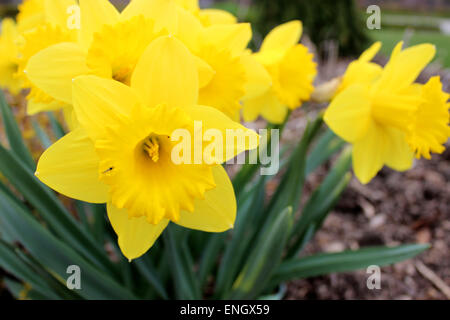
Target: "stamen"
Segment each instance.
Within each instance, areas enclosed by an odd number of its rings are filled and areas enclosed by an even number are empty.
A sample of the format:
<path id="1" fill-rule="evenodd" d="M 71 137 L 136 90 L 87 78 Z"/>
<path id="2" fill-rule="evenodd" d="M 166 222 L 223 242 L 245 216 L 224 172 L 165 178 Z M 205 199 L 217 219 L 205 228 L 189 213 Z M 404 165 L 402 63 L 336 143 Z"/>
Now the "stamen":
<path id="1" fill-rule="evenodd" d="M 159 144 L 158 140 L 155 136 L 151 136 L 144 142 L 143 147 L 144 150 L 148 155 L 155 163 L 158 162 L 159 158 Z"/>

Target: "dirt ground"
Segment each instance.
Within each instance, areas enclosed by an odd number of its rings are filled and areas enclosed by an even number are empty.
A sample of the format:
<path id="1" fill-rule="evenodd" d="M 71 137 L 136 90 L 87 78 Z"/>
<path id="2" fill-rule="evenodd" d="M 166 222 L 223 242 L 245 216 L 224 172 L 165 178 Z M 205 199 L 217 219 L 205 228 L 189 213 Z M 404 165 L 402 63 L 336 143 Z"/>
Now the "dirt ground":
<path id="1" fill-rule="evenodd" d="M 417 161 L 413 169 L 405 173 L 399 173 L 385 168 L 370 184 L 363 186 L 354 178 L 339 202 L 306 250 L 308 254 L 318 252 L 330 252 L 376 245 L 395 245 L 407 243 L 430 243 L 432 247 L 427 251 L 414 259 L 399 263 L 395 265 L 381 268 L 381 290 L 368 290 L 366 284 L 368 274 L 363 271 L 335 274 L 294 281 L 288 285 L 287 299 L 450 299 L 431 281 L 427 278 L 428 273 L 423 271 L 422 264 L 432 271 L 444 285 L 450 286 L 450 149 L 442 155 L 436 156 L 430 161 Z M 309 183 L 309 189 L 315 184 L 315 181 Z"/>

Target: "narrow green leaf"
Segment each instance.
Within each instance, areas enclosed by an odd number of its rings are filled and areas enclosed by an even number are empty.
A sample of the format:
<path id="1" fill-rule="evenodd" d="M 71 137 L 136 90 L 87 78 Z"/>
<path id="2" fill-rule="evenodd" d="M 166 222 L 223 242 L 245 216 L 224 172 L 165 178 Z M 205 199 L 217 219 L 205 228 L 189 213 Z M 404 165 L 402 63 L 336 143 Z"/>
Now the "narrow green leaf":
<path id="1" fill-rule="evenodd" d="M 219 256 L 220 252 L 224 245 L 225 240 L 227 236 L 227 233 L 217 233 L 211 235 L 206 243 L 205 249 L 200 261 L 198 272 L 198 276 L 199 282 L 203 287 L 217 262 L 217 257 Z"/>
<path id="2" fill-rule="evenodd" d="M 291 156 L 288 167 L 280 182 L 278 187 L 266 211 L 271 217 L 289 206 L 293 207 L 293 212 L 296 212 L 298 208 L 302 192 L 305 179 L 305 175 L 306 157 L 309 146 L 315 137 L 323 123 L 322 115 L 320 116 L 312 123 L 307 125 L 302 138 Z"/>
<path id="3" fill-rule="evenodd" d="M 0 265 L 3 269 L 7 271 L 22 281 L 30 284 L 34 288 L 39 291 L 45 294 L 47 299 L 56 299 L 59 297 L 52 292 L 50 287 L 48 287 L 44 280 L 40 278 L 32 268 L 28 265 L 16 254 L 15 249 L 11 246 L 0 240 Z"/>
<path id="4" fill-rule="evenodd" d="M 34 176 L 33 172 L 17 159 L 17 156 L 0 145 L 0 171 L 8 180 L 25 198 L 31 204 L 35 207 L 53 232 L 66 242 L 100 267 L 118 274 L 100 244 L 96 243 L 91 235 L 81 228 L 81 226 L 66 209 L 57 198 L 53 192 L 44 185 Z"/>
<path id="5" fill-rule="evenodd" d="M 411 244 L 394 247 L 378 247 L 368 248 L 352 251 L 346 251 L 338 253 L 332 253 L 320 254 L 298 259 L 287 260 L 281 264 L 272 277 L 271 282 L 274 285 L 290 280 L 300 278 L 304 278 L 332 273 L 349 271 L 366 268 L 371 265 L 383 266 L 391 264 L 411 258 L 419 254 L 430 247 L 429 245 L 419 244 Z"/>
<path id="6" fill-rule="evenodd" d="M 52 143 L 51 139 L 49 137 L 46 132 L 42 129 L 35 119 L 32 119 L 32 125 L 35 132 L 43 148 L 46 149 L 50 147 Z"/>
<path id="7" fill-rule="evenodd" d="M 178 299 L 183 299 L 192 300 L 201 298 L 200 290 L 194 274 L 193 266 L 190 265 L 183 253 L 180 246 L 177 242 L 173 226 L 169 226 L 163 233 L 163 237 L 169 253 L 170 261 L 170 267 L 172 270 L 175 287 Z"/>
<path id="8" fill-rule="evenodd" d="M 318 229 L 319 226 L 337 202 L 348 184 L 351 178 L 351 174 L 348 172 L 351 167 L 351 149 L 347 148 L 342 153 L 333 168 L 318 188 L 313 193 L 303 209 L 300 217 L 294 225 L 292 231 L 292 235 L 296 240 L 289 251 L 288 256 L 294 256 L 303 247 L 305 236 L 308 230 L 311 232 Z M 310 225 L 314 225 L 313 230 L 309 230 Z"/>
<path id="9" fill-rule="evenodd" d="M 243 269 L 234 284 L 231 293 L 224 296 L 225 299 L 254 299 L 260 295 L 264 289 L 272 273 L 276 268 L 280 262 L 284 247 L 287 241 L 289 232 L 292 225 L 292 208 L 288 207 L 279 214 L 273 223 L 269 228 L 265 228 L 265 232 L 261 233 L 256 243 L 256 247 L 252 251 Z"/>
<path id="10" fill-rule="evenodd" d="M 335 153 L 342 149 L 346 143 L 336 135 L 329 129 L 327 129 L 314 146 L 307 158 L 306 169 L 306 176 L 307 176 L 324 163 Z"/>
<path id="11" fill-rule="evenodd" d="M 31 155 L 31 154 L 26 146 L 22 137 L 21 132 L 13 115 L 11 109 L 8 105 L 5 99 L 3 92 L 0 91 L 0 108 L 6 133 L 11 150 L 13 151 L 24 164 L 33 170 L 36 168 L 36 165 Z"/>
<path id="12" fill-rule="evenodd" d="M 133 294 L 124 288 L 111 277 L 111 274 L 102 269 L 98 269 L 88 262 L 68 245 L 59 240 L 33 218 L 30 212 L 26 212 L 23 208 L 19 206 L 5 194 L 0 191 L 0 203 L 1 223 L 7 225 L 17 236 L 20 242 L 35 259 L 58 276 L 60 281 L 63 282 L 68 278 L 67 267 L 71 265 L 76 265 L 80 267 L 81 271 L 81 290 L 77 290 L 77 294 L 88 299 L 131 299 L 135 298 Z"/>
<path id="13" fill-rule="evenodd" d="M 265 195 L 266 176 L 262 176 L 258 181 L 257 186 L 250 191 L 249 196 L 244 203 L 239 206 L 237 218 L 231 239 L 226 245 L 226 249 L 220 264 L 216 282 L 215 293 L 218 296 L 223 296 L 225 292 L 230 289 L 239 271 L 239 268 L 251 243 L 250 242 L 257 230 L 255 220 L 261 219 Z"/>
<path id="14" fill-rule="evenodd" d="M 167 292 L 163 284 L 159 278 L 157 271 L 148 257 L 147 259 L 147 254 L 145 256 L 133 262 L 136 266 L 139 271 L 142 275 L 148 282 L 162 299 L 169 299 Z"/>
<path id="15" fill-rule="evenodd" d="M 61 138 L 66 134 L 63 128 L 63 127 L 56 118 L 53 112 L 48 112 L 47 114 L 49 118 L 51 127 L 56 139 L 60 139 Z"/>

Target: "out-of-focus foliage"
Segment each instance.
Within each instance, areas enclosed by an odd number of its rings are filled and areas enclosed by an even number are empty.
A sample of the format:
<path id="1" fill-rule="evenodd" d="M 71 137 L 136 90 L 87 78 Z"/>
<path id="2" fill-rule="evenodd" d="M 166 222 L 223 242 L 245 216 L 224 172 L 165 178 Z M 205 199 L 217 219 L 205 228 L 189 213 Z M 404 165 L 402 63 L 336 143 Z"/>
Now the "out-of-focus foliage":
<path id="1" fill-rule="evenodd" d="M 303 22 L 305 31 L 323 54 L 325 47 L 327 41 L 334 40 L 338 42 L 340 55 L 356 55 L 363 51 L 367 46 L 369 39 L 365 32 L 365 24 L 355 4 L 354 0 L 323 0 L 319 1 L 299 0 L 279 0 L 275 1 L 271 0 L 255 0 L 254 7 L 249 13 L 249 18 L 258 32 L 265 34 L 277 24 L 294 19 L 299 19 Z"/>

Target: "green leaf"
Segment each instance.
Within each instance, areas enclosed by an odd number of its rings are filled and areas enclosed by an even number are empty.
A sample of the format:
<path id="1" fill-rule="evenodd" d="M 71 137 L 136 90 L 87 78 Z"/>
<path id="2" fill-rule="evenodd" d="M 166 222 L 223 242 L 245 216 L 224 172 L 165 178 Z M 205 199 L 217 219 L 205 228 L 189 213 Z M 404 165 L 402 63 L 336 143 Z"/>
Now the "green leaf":
<path id="1" fill-rule="evenodd" d="M 292 256 L 296 254 L 301 250 L 305 243 L 306 234 L 310 238 L 320 226 L 330 211 L 337 202 L 351 179 L 351 175 L 349 172 L 352 162 L 351 149 L 347 148 L 342 153 L 333 168 L 318 188 L 313 193 L 303 209 L 300 217 L 295 224 L 292 230 L 293 237 L 297 239 L 291 247 L 288 256 Z"/>
<path id="2" fill-rule="evenodd" d="M 165 288 L 158 275 L 157 271 L 150 260 L 146 254 L 145 256 L 133 262 L 141 274 L 158 294 L 160 298 L 169 299 L 168 293 Z"/>
<path id="3" fill-rule="evenodd" d="M 57 198 L 54 193 L 39 181 L 34 175 L 30 169 L 17 159 L 17 156 L 0 145 L 0 170 L 3 174 L 16 189 L 19 190 L 28 202 L 35 207 L 53 232 L 61 239 L 88 258 L 100 267 L 118 274 L 114 267 L 107 257 L 105 252 L 100 244 L 96 243 L 91 235 L 81 228 L 81 227 Z"/>
<path id="4" fill-rule="evenodd" d="M 61 138 L 66 134 L 63 128 L 63 127 L 56 118 L 53 112 L 48 112 L 47 114 L 49 118 L 51 127 L 56 139 L 60 139 Z"/>
<path id="5" fill-rule="evenodd" d="M 220 263 L 219 269 L 216 282 L 215 293 L 218 296 L 222 296 L 230 289 L 237 274 L 247 251 L 251 243 L 251 240 L 258 229 L 258 223 L 255 223 L 256 220 L 261 220 L 265 195 L 266 176 L 261 176 L 256 185 L 249 193 L 247 199 L 240 204 L 234 230 L 233 229 L 231 239 L 226 245 L 226 249 Z"/>
<path id="6" fill-rule="evenodd" d="M 37 167 L 28 149 L 25 144 L 23 139 L 19 128 L 10 108 L 5 100 L 3 92 L 0 91 L 0 108 L 6 133 L 11 150 L 13 151 L 24 164 L 33 170 Z"/>
<path id="7" fill-rule="evenodd" d="M 312 123 L 308 124 L 302 138 L 293 153 L 290 160 L 286 172 L 283 176 L 275 193 L 270 202 L 266 212 L 268 212 L 269 216 L 273 216 L 288 206 L 292 207 L 294 212 L 296 212 L 298 208 L 302 192 L 305 179 L 305 171 L 307 151 L 309 146 L 320 129 L 323 122 L 322 116 L 320 116 Z"/>
<path id="8" fill-rule="evenodd" d="M 81 270 L 81 290 L 77 290 L 77 294 L 88 299 L 131 299 L 135 298 L 133 294 L 124 288 L 112 278 L 110 274 L 103 269 L 98 269 L 88 262 L 68 245 L 55 237 L 50 232 L 37 222 L 30 212 L 25 211 L 22 207 L 17 205 L 14 200 L 9 198 L 6 194 L 0 192 L 0 201 L 1 223 L 4 224 L 17 235 L 19 241 L 36 260 L 50 270 L 62 283 L 69 276 L 66 272 L 68 266 L 73 265 L 79 266 Z"/>
<path id="9" fill-rule="evenodd" d="M 202 286 L 207 282 L 208 276 L 212 271 L 214 267 L 217 262 L 217 257 L 219 256 L 220 252 L 224 245 L 225 240 L 227 236 L 227 233 L 217 233 L 210 235 L 206 244 L 203 255 L 201 257 L 199 266 L 198 275 L 199 282 Z"/>
<path id="10" fill-rule="evenodd" d="M 173 278 L 178 299 L 187 300 L 201 299 L 201 295 L 197 280 L 194 273 L 193 266 L 183 253 L 180 245 L 176 240 L 174 226 L 170 225 L 164 232 L 163 235 L 164 241 L 167 246 L 166 249 L 169 253 L 171 270 L 173 274 Z"/>
<path id="11" fill-rule="evenodd" d="M 307 176 L 324 163 L 335 153 L 342 149 L 346 142 L 334 134 L 335 133 L 328 128 L 314 146 L 312 150 L 309 154 L 307 158 L 306 171 L 306 176 Z"/>
<path id="12" fill-rule="evenodd" d="M 248 163 L 244 164 L 240 170 L 236 175 L 233 180 L 233 186 L 235 190 L 236 196 L 237 194 L 238 198 L 241 192 L 253 177 L 256 173 L 259 168 L 260 168 L 261 164 L 259 157 L 260 152 L 259 151 L 262 147 L 264 151 L 271 143 L 271 130 L 279 130 L 279 134 L 280 138 L 287 122 L 289 118 L 291 111 L 289 111 L 283 123 L 278 125 L 268 124 L 267 129 L 268 134 L 267 141 L 266 145 L 258 147 L 258 158 L 256 164 L 252 164 Z"/>
<path id="13" fill-rule="evenodd" d="M 256 242 L 256 246 L 252 251 L 247 260 L 246 264 L 233 285 L 231 293 L 224 296 L 225 299 L 255 299 L 264 289 L 272 273 L 279 264 L 292 224 L 292 208 L 290 206 L 278 214 L 273 224 L 260 234 Z"/>
<path id="14" fill-rule="evenodd" d="M 49 137 L 46 132 L 42 129 L 35 119 L 32 119 L 32 125 L 43 148 L 46 149 L 50 147 L 52 143 L 51 139 Z"/>
<path id="15" fill-rule="evenodd" d="M 411 258 L 419 254 L 430 247 L 429 245 L 419 244 L 411 244 L 394 247 L 378 247 L 368 248 L 352 251 L 346 251 L 338 253 L 332 253 L 320 254 L 302 258 L 288 260 L 282 263 L 272 277 L 271 282 L 274 285 L 286 281 L 299 278 L 304 278 L 332 273 L 349 271 L 366 268 L 371 265 L 385 266 L 391 264 Z"/>
<path id="16" fill-rule="evenodd" d="M 5 270 L 24 282 L 28 283 L 29 285 L 45 295 L 47 299 L 57 299 L 59 296 L 54 294 L 41 277 L 37 276 L 36 271 L 20 258 L 15 251 L 16 249 L 11 246 L 0 240 L 0 266 Z"/>

